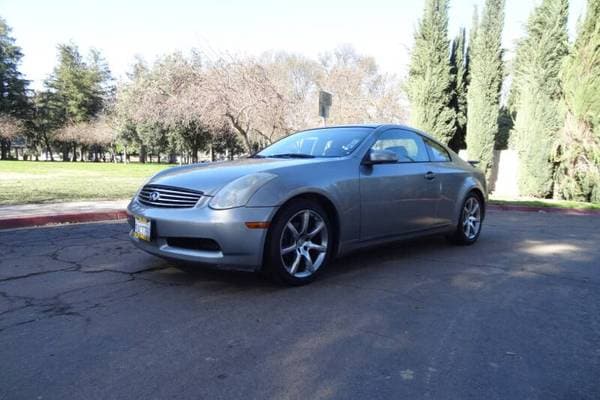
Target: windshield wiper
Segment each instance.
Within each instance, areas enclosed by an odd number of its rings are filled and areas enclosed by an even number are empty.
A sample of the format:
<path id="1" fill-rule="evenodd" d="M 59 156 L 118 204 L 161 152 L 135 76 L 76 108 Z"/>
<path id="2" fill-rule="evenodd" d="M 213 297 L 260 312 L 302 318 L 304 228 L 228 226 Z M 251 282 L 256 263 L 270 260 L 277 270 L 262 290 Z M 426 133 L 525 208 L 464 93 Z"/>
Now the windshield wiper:
<path id="1" fill-rule="evenodd" d="M 279 154 L 268 155 L 265 157 L 276 158 L 315 158 L 315 156 L 309 154 L 299 153 L 283 153 Z"/>

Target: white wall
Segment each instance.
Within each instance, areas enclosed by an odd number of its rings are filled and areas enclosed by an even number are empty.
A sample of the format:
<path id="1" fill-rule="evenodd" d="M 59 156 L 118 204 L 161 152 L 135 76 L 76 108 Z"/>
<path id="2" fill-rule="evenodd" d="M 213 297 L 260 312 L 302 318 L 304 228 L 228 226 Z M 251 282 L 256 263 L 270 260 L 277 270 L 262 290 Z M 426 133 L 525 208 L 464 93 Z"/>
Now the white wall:
<path id="1" fill-rule="evenodd" d="M 494 167 L 491 174 L 491 182 L 488 182 L 488 191 L 492 194 L 499 197 L 518 197 L 519 194 L 517 182 L 518 164 L 519 163 L 518 156 L 514 150 L 494 150 Z M 468 155 L 466 150 L 461 150 L 459 155 L 462 159 L 467 161 L 469 160 Z"/>

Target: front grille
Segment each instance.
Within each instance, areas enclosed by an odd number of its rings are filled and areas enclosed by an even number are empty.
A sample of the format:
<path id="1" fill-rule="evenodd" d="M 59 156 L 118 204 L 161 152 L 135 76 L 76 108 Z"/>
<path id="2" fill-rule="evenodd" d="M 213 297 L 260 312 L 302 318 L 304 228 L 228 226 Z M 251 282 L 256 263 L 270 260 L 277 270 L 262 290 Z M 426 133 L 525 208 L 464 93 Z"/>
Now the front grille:
<path id="1" fill-rule="evenodd" d="M 145 205 L 158 207 L 177 208 L 187 208 L 194 207 L 203 195 L 203 192 L 161 185 L 145 185 L 141 190 L 138 196 L 138 201 Z"/>

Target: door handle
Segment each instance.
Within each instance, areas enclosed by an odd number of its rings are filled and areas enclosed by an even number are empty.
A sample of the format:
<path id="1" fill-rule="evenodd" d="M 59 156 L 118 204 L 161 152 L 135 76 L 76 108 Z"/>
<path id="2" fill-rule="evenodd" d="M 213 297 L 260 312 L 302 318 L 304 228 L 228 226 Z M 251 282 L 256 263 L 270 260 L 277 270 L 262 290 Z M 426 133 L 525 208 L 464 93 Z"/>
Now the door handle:
<path id="1" fill-rule="evenodd" d="M 430 180 L 436 179 L 435 178 L 435 173 L 431 172 L 433 171 L 428 171 L 425 175 L 425 179 Z"/>

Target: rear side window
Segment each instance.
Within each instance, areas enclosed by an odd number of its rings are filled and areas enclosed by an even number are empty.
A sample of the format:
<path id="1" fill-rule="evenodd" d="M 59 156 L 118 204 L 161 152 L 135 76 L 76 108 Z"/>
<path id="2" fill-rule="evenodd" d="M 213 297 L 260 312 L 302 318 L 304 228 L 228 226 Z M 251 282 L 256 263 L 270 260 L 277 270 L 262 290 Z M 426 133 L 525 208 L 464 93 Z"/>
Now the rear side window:
<path id="1" fill-rule="evenodd" d="M 449 154 L 442 146 L 435 142 L 426 138 L 424 139 L 429 155 L 431 162 L 448 162 L 452 160 Z"/>
<path id="2" fill-rule="evenodd" d="M 429 160 L 425 146 L 420 136 L 412 132 L 395 129 L 391 129 L 382 133 L 372 147 L 375 150 L 385 150 L 395 152 L 398 156 L 399 162 L 403 163 L 414 162 L 424 162 Z"/>

